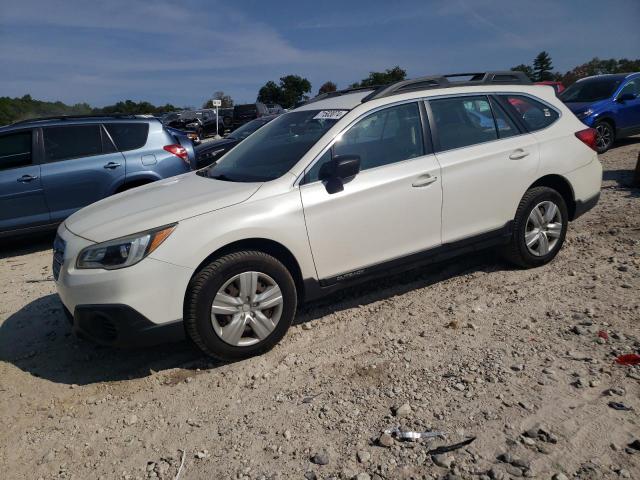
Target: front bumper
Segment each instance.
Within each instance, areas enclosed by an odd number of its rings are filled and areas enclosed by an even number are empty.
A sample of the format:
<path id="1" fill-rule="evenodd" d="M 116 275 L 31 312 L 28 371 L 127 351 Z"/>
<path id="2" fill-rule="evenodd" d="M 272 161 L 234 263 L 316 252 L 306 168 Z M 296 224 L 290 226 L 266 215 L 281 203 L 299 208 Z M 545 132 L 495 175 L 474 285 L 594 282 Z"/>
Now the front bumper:
<path id="1" fill-rule="evenodd" d="M 63 224 L 58 230 L 58 235 L 64 243 L 64 252 L 56 252 L 56 259 L 61 262 L 55 283 L 60 299 L 72 318 L 75 332 L 100 343 L 121 346 L 139 346 L 157 343 L 172 339 L 179 340 L 184 338 L 182 322 L 184 295 L 193 270 L 148 257 L 135 265 L 117 270 L 87 269 L 76 269 L 75 264 L 78 253 L 92 242 L 71 233 Z"/>
<path id="2" fill-rule="evenodd" d="M 132 308 L 126 305 L 117 305 L 77 305 L 73 315 L 64 307 L 72 326 L 73 333 L 80 337 L 88 339 L 99 344 L 120 347 L 140 347 L 185 340 L 185 333 L 182 320 L 175 321 L 162 324 L 155 324 Z"/>

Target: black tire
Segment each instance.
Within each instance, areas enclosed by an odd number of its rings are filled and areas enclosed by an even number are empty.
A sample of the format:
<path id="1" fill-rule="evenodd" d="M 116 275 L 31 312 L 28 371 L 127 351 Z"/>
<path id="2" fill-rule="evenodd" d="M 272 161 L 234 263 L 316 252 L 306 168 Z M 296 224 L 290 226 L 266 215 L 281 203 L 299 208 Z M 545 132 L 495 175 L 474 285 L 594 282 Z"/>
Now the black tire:
<path id="1" fill-rule="evenodd" d="M 520 202 L 514 219 L 512 235 L 509 245 L 505 249 L 505 257 L 512 263 L 523 268 L 531 268 L 541 266 L 550 262 L 555 257 L 562 246 L 565 238 L 569 219 L 567 207 L 563 198 L 557 191 L 547 187 L 536 187 L 527 191 Z M 535 208 L 544 202 L 551 202 L 557 206 L 562 224 L 559 236 L 554 238 L 555 242 L 546 254 L 537 255 L 531 252 L 525 241 L 525 236 L 531 226 L 529 218 Z M 545 232 L 545 238 L 549 238 Z"/>
<path id="2" fill-rule="evenodd" d="M 599 154 L 603 153 L 610 149 L 613 144 L 615 140 L 615 129 L 609 121 L 603 120 L 598 122 L 593 126 L 596 130 L 597 134 L 596 145 L 596 149 Z"/>
<path id="3" fill-rule="evenodd" d="M 184 321 L 186 332 L 193 341 L 205 354 L 222 361 L 234 361 L 261 354 L 269 350 L 284 337 L 294 318 L 297 306 L 297 295 L 295 283 L 288 269 L 274 257 L 259 251 L 240 251 L 231 253 L 214 260 L 196 274 L 191 280 L 185 300 Z M 257 343 L 249 346 L 234 346 L 224 341 L 213 328 L 211 316 L 211 306 L 215 296 L 228 280 L 241 273 L 252 271 L 262 272 L 272 278 L 281 290 L 283 302 L 280 318 L 270 335 Z"/>

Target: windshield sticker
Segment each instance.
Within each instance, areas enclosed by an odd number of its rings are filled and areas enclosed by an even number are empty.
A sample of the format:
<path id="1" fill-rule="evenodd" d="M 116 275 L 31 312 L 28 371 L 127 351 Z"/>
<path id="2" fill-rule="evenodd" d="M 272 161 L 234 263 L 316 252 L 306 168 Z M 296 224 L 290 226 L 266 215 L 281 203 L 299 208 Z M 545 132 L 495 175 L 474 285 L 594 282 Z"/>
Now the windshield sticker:
<path id="1" fill-rule="evenodd" d="M 313 119 L 322 119 L 337 120 L 341 118 L 348 113 L 348 110 L 323 110 L 318 113 Z"/>

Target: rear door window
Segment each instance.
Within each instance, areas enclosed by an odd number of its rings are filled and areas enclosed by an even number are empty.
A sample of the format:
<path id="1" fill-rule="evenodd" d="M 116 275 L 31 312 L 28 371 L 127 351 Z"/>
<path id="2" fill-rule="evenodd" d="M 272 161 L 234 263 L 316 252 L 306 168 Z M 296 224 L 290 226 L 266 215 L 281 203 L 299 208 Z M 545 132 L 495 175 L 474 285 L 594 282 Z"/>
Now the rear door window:
<path id="1" fill-rule="evenodd" d="M 455 149 L 496 140 L 498 138 L 490 105 L 487 96 L 466 96 L 440 99 L 429 101 L 436 129 L 436 133 L 440 151 Z"/>
<path id="2" fill-rule="evenodd" d="M 146 144 L 147 140 L 149 127 L 148 123 L 141 123 L 118 123 L 104 124 L 119 151 L 127 151 L 141 148 Z"/>
<path id="3" fill-rule="evenodd" d="M 0 171 L 27 166 L 32 164 L 32 131 L 25 131 L 0 135 Z"/>
<path id="4" fill-rule="evenodd" d="M 102 142 L 99 123 L 90 125 L 80 125 L 51 127 L 43 128 L 43 133 L 45 156 L 45 161 L 50 162 L 93 156 L 102 154 Z"/>
<path id="5" fill-rule="evenodd" d="M 507 102 L 522 121 L 529 131 L 536 131 L 547 127 L 556 121 L 559 117 L 558 112 L 550 107 L 539 101 L 532 99 L 531 97 L 519 95 L 501 95 Z"/>

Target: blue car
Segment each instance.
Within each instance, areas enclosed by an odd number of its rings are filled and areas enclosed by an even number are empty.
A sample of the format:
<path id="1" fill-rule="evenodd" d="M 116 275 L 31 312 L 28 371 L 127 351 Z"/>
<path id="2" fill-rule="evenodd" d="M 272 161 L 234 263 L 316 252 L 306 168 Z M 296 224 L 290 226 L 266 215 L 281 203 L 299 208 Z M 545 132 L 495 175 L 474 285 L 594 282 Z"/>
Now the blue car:
<path id="1" fill-rule="evenodd" d="M 184 135 L 167 129 L 157 119 L 141 116 L 113 116 L 109 117 L 60 117 L 19 122 L 0 128 L 0 237 L 9 236 L 53 228 L 78 209 L 118 192 L 192 170 L 195 165 L 195 153 L 191 141 Z"/>
<path id="2" fill-rule="evenodd" d="M 640 72 L 638 73 L 600 75 L 581 79 L 560 94 L 561 99 L 583 123 L 597 130 L 597 152 L 602 153 L 608 150 L 613 144 L 615 140 L 640 133 Z"/>

